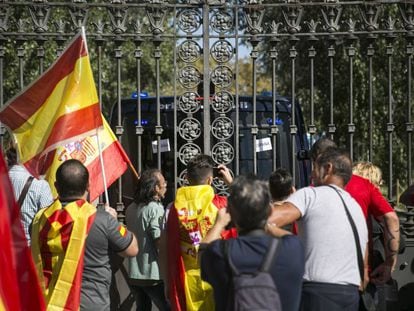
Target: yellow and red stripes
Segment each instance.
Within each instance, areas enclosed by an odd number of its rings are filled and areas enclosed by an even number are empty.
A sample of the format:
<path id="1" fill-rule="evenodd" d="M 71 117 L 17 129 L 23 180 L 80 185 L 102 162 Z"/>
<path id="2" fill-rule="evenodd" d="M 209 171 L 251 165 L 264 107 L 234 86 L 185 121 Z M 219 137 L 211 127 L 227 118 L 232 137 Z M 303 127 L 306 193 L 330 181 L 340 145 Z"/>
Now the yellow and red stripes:
<path id="1" fill-rule="evenodd" d="M 96 208 L 82 200 L 70 203 L 63 208 L 58 200 L 53 205 L 36 215 L 33 226 L 33 238 L 32 251 L 40 279 L 43 286 L 48 309 L 59 310 L 78 310 L 80 301 L 80 291 L 82 278 L 83 264 L 83 255 L 86 237 L 93 222 L 96 210 Z"/>
<path id="2" fill-rule="evenodd" d="M 14 197 L 11 184 L 9 180 L 6 165 L 0 150 L 0 246 L 0 310 L 27 310 L 40 311 L 45 310 L 45 304 L 32 258 L 23 230 L 20 219 L 20 211 Z"/>
<path id="3" fill-rule="evenodd" d="M 51 68 L 36 81 L 8 103 L 0 113 L 0 119 L 12 132 L 16 140 L 21 162 L 25 163 L 30 172 L 36 176 L 40 175 L 45 163 L 45 155 L 58 146 L 91 134 L 98 127 L 102 125 L 102 121 L 97 94 L 86 46 L 85 38 L 80 34 Z M 35 165 L 29 161 L 40 161 L 41 163 Z"/>
<path id="4" fill-rule="evenodd" d="M 126 171 L 130 161 L 123 148 L 116 138 L 107 122 L 102 115 L 104 127 L 99 130 L 99 138 L 102 154 L 103 164 L 105 168 L 105 174 L 108 187 Z M 90 187 L 89 190 L 90 200 L 93 201 L 97 198 L 104 192 L 103 174 L 99 156 L 99 148 L 97 143 L 97 139 L 96 134 L 79 141 L 79 151 L 84 155 L 81 160 L 88 170 L 90 178 L 89 183 Z M 54 194 L 57 195 L 54 185 L 56 171 L 63 161 L 72 158 L 77 155 L 72 154 L 67 146 L 58 147 L 56 154 L 44 158 L 45 167 L 41 169 L 46 174 L 45 178 L 49 183 Z M 26 165 L 36 165 L 40 161 L 31 161 Z"/>

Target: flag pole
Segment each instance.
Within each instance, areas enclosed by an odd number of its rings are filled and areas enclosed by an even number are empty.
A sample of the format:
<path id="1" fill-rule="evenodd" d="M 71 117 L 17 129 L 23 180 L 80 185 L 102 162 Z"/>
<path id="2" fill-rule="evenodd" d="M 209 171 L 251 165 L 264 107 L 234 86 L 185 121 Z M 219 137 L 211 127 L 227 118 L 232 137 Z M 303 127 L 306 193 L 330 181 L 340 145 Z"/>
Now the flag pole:
<path id="1" fill-rule="evenodd" d="M 130 161 L 128 164 L 137 180 L 139 180 L 139 175 L 135 168 L 134 167 Z"/>
<path id="2" fill-rule="evenodd" d="M 106 203 L 109 204 L 109 199 L 107 185 L 105 170 L 103 161 L 102 150 L 99 137 L 99 128 L 96 129 L 97 140 L 99 155 L 100 162 L 101 166 L 101 169 L 103 177 L 104 191 Z"/>

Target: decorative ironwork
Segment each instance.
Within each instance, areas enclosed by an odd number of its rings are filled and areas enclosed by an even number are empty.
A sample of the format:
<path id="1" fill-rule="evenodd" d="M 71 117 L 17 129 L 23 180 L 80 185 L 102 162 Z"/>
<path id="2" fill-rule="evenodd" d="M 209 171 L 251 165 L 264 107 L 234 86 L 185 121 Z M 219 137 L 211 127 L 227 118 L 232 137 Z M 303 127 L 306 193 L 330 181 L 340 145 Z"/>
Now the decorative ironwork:
<path id="1" fill-rule="evenodd" d="M 322 8 L 322 13 L 325 23 L 325 24 L 324 28 L 330 33 L 337 32 L 339 29 L 340 18 L 341 18 L 343 8 L 339 5 L 331 5 L 326 8 Z"/>
<path id="2" fill-rule="evenodd" d="M 264 10 L 263 7 L 256 5 L 261 3 L 261 1 L 253 0 L 251 0 L 247 2 L 248 6 L 244 9 L 245 13 L 246 20 L 248 27 L 248 32 L 254 36 L 262 32 L 262 28 L 261 26 L 264 14 Z M 251 4 L 255 4 L 252 6 L 250 6 Z"/>
<path id="3" fill-rule="evenodd" d="M 402 17 L 404 24 L 405 29 L 410 32 L 414 30 L 414 5 L 412 4 L 408 4 L 404 3 L 406 4 L 401 4 L 399 5 L 400 13 Z"/>
<path id="4" fill-rule="evenodd" d="M 286 13 L 286 10 L 283 10 L 283 14 L 287 28 L 289 34 L 295 34 L 299 32 L 300 32 L 301 28 L 300 24 L 302 19 L 304 10 L 302 6 L 297 6 L 299 7 L 289 7 Z"/>
<path id="5" fill-rule="evenodd" d="M 179 29 L 186 33 L 193 33 L 199 29 L 201 25 L 201 22 L 202 18 L 200 14 L 197 10 L 193 9 L 188 9 L 181 11 L 178 15 L 177 22 Z"/>
<path id="6" fill-rule="evenodd" d="M 42 4 L 37 4 L 39 5 L 33 5 L 29 7 L 30 14 L 34 25 L 34 31 L 40 33 L 48 31 L 48 26 L 47 26 L 51 10 L 49 9 L 51 8 L 46 5 Z"/>
<path id="7" fill-rule="evenodd" d="M 179 102 L 179 109 L 183 112 L 189 114 L 195 113 L 196 112 L 200 109 L 201 105 L 198 94 L 194 92 L 186 92 L 180 97 Z"/>
<path id="8" fill-rule="evenodd" d="M 9 20 L 11 12 L 11 7 L 7 5 L 4 5 L 0 7 L 0 32 L 6 32 L 9 28 Z"/>
<path id="9" fill-rule="evenodd" d="M 211 48 L 210 52 L 214 60 L 218 62 L 219 63 L 225 63 L 230 61 L 233 56 L 233 48 L 230 42 L 229 42 L 225 40 L 220 40 L 215 42 Z"/>
<path id="10" fill-rule="evenodd" d="M 215 162 L 217 163 L 221 163 L 226 165 L 231 163 L 233 161 L 234 157 L 234 149 L 229 143 L 225 142 L 220 142 L 216 144 L 215 144 L 212 149 L 212 156 Z"/>
<path id="11" fill-rule="evenodd" d="M 72 19 L 72 21 L 76 28 L 79 29 L 83 26 L 85 26 L 87 22 L 89 9 L 87 7 L 80 4 L 81 5 L 72 6 L 70 7 L 69 12 Z"/>
<path id="12" fill-rule="evenodd" d="M 178 55 L 181 60 L 185 62 L 191 62 L 191 63 L 195 62 L 200 58 L 201 54 L 201 49 L 197 42 L 193 40 L 186 40 L 178 46 Z"/>
<path id="13" fill-rule="evenodd" d="M 229 12 L 221 10 L 217 10 L 216 12 L 215 10 L 211 18 L 210 24 L 213 30 L 218 33 L 224 33 L 229 32 L 232 28 L 234 23 L 232 14 Z"/>
<path id="14" fill-rule="evenodd" d="M 211 74 L 211 80 L 215 86 L 222 88 L 226 88 L 230 87 L 233 81 L 233 73 L 231 68 L 227 66 L 222 65 L 216 67 Z"/>
<path id="15" fill-rule="evenodd" d="M 201 149 L 197 144 L 193 143 L 186 143 L 180 148 L 178 152 L 178 156 L 182 164 L 187 165 L 189 161 L 190 160 L 195 156 L 199 154 L 201 154 Z"/>
<path id="16" fill-rule="evenodd" d="M 364 27 L 367 31 L 372 32 L 377 30 L 379 26 L 378 22 L 378 18 L 381 10 L 381 6 L 376 5 L 372 4 L 368 4 L 364 6 L 365 10 L 363 10 L 360 6 L 359 9 L 364 23 Z"/>
<path id="17" fill-rule="evenodd" d="M 234 105 L 234 100 L 232 94 L 227 91 L 220 91 L 222 92 L 217 92 L 213 97 L 212 103 L 212 107 L 216 112 L 221 113 L 223 114 L 231 111 Z"/>
<path id="18" fill-rule="evenodd" d="M 178 186 L 182 187 L 183 186 L 188 186 L 189 184 L 187 177 L 187 171 L 186 169 L 182 171 L 179 175 L 177 179 Z"/>
<path id="19" fill-rule="evenodd" d="M 212 129 L 211 131 L 214 137 L 218 139 L 227 139 L 231 137 L 234 133 L 234 125 L 230 118 L 224 117 L 217 117 L 212 123 Z"/>
<path id="20" fill-rule="evenodd" d="M 109 8 L 109 14 L 112 26 L 112 32 L 115 34 L 120 34 L 125 32 L 127 28 L 126 27 L 126 23 L 128 15 L 128 9 L 124 7 L 113 6 Z"/>
<path id="21" fill-rule="evenodd" d="M 136 133 L 141 139 L 148 130 L 158 139 L 166 133 L 163 122 L 162 95 L 173 95 L 176 99 L 174 132 L 177 150 L 185 143 L 195 143 L 195 137 L 203 143 L 202 152 L 214 154 L 213 143 L 228 143 L 233 146 L 234 170 L 238 174 L 240 121 L 235 119 L 244 106 L 240 102 L 240 68 L 235 50 L 240 58 L 249 52 L 253 70 L 251 94 L 261 92 L 258 74 L 267 73 L 273 91 L 290 89 L 288 97 L 296 98 L 299 93 L 305 116 L 309 134 L 316 136 L 322 131 L 334 138 L 344 139 L 341 135 L 352 145 L 351 135 L 367 128 L 367 147 L 350 147 L 360 160 L 365 149 L 369 160 L 373 159 L 374 138 L 383 132 L 385 139 L 389 133 L 400 138 L 389 141 L 394 152 L 401 141 L 407 141 L 404 157 L 411 158 L 413 125 L 412 118 L 412 71 L 414 32 L 414 4 L 409 1 L 326 1 L 322 2 L 290 0 L 276 2 L 253 0 L 185 0 L 178 2 L 163 0 L 133 1 L 119 0 L 97 1 L 76 0 L 68 1 L 10 1 L 0 0 L 0 105 L 8 100 L 15 86 L 22 87 L 31 79 L 26 71 L 35 72 L 43 70 L 43 65 L 51 62 L 49 55 L 61 52 L 65 44 L 81 26 L 85 26 L 94 69 L 100 85 L 100 93 L 112 93 L 102 101 L 120 102 L 127 91 L 123 84 L 127 74 L 129 85 L 136 69 L 136 79 L 131 85 L 137 89 L 150 85 L 150 95 L 156 97 L 155 127 L 137 126 Z M 379 92 L 388 102 L 381 102 L 374 96 L 378 91 L 378 70 L 385 74 L 387 68 L 378 68 L 377 60 L 382 58 L 389 63 L 390 73 L 381 77 L 389 87 Z M 365 62 L 356 68 L 366 76 L 364 90 L 352 78 L 353 62 Z M 317 56 L 327 58 L 325 84 L 321 86 L 316 73 L 321 65 Z M 379 131 L 376 112 L 379 108 L 385 114 L 396 112 Z M 350 109 L 345 122 L 337 117 L 338 105 L 349 105 Z M 163 61 L 173 62 L 174 78 L 166 77 L 163 71 Z M 336 93 L 341 78 L 341 85 L 348 85 L 349 99 Z M 265 129 L 270 137 L 276 140 L 278 128 L 273 124 Z M 148 70 L 148 63 L 154 67 L 154 73 L 146 82 L 141 71 Z M 349 74 L 338 75 L 337 66 L 344 66 L 344 61 L 349 63 Z M 263 130 L 260 124 L 251 124 L 249 134 L 256 135 Z M 403 71 L 407 81 L 394 81 L 396 68 Z M 195 135 L 191 130 L 191 123 L 184 120 L 197 120 L 200 124 Z M 289 132 L 293 138 L 300 129 L 290 123 Z M 411 180 L 412 167 L 407 165 L 407 180 Z M 185 124 L 184 139 L 180 133 L 179 124 Z M 119 135 L 125 131 L 121 123 L 116 128 Z M 390 167 L 398 165 L 395 160 L 385 164 Z M 214 85 L 211 94 L 207 92 L 210 82 Z M 180 160 L 176 157 L 178 173 L 181 168 Z M 261 64 L 271 64 L 263 72 Z M 287 82 L 283 69 L 292 79 Z M 177 53 L 161 53 L 167 49 Z M 401 109 L 405 110 L 403 125 Z M 252 159 L 260 154 L 252 152 Z M 264 21 L 269 22 L 264 32 Z M 300 73 L 297 67 L 300 55 Z M 115 84 L 117 89 L 107 91 Z M 300 37 L 302 44 L 295 44 Z M 0 127 L 0 136 L 5 130 Z"/>
<path id="22" fill-rule="evenodd" d="M 197 119 L 190 117 L 181 121 L 178 127 L 179 129 L 179 133 L 182 138 L 186 140 L 194 140 L 198 138 L 201 134 L 201 125 L 200 123 Z"/>
<path id="23" fill-rule="evenodd" d="M 146 7 L 146 10 L 151 29 L 152 33 L 155 35 L 159 35 L 164 32 L 163 26 L 165 17 L 166 15 L 166 9 L 162 4 L 166 3 L 162 0 L 150 0 L 150 4 L 155 4 L 152 6 Z"/>
<path id="24" fill-rule="evenodd" d="M 197 68 L 193 66 L 189 65 L 179 70 L 178 75 L 178 79 L 181 85 L 186 88 L 193 88 L 197 86 L 201 81 L 201 74 Z"/>

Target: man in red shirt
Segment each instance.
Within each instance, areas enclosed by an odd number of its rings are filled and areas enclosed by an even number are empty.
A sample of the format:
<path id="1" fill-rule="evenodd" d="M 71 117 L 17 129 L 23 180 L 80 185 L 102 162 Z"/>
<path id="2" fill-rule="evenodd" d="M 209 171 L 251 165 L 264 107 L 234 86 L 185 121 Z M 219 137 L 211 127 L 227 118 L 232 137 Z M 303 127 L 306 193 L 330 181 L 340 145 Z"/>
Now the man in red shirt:
<path id="1" fill-rule="evenodd" d="M 396 263 L 399 246 L 400 237 L 399 226 L 399 219 L 394 210 L 381 193 L 378 188 L 373 185 L 369 180 L 353 174 L 345 188 L 358 203 L 361 207 L 367 221 L 369 232 L 369 250 L 370 264 L 372 259 L 372 224 L 370 220 L 371 215 L 382 226 L 384 233 L 384 249 L 385 255 L 384 262 L 377 266 L 370 274 L 370 282 L 377 285 L 384 284 L 390 280 L 392 272 Z M 311 156 L 313 162 L 317 157 L 329 147 L 337 147 L 334 141 L 327 138 L 321 138 L 313 144 L 311 151 Z"/>

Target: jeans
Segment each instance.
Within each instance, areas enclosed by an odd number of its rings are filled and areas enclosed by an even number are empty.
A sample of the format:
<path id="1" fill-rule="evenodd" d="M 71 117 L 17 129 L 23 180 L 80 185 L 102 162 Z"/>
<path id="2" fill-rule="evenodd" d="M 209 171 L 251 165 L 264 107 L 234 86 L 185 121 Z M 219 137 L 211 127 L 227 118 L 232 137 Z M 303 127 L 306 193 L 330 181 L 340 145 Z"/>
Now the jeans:
<path id="1" fill-rule="evenodd" d="M 358 287 L 354 285 L 348 285 L 314 282 L 304 282 L 303 286 L 301 304 L 301 311 L 358 311 L 359 303 L 359 296 Z"/>
<path id="2" fill-rule="evenodd" d="M 136 299 L 136 311 L 152 311 L 152 304 L 153 302 L 160 311 L 169 311 L 170 307 L 165 297 L 164 292 L 164 287 L 163 282 L 160 282 L 155 285 L 151 286 L 144 286 L 132 285 L 131 287 L 134 292 Z"/>

